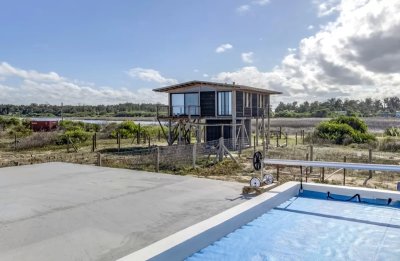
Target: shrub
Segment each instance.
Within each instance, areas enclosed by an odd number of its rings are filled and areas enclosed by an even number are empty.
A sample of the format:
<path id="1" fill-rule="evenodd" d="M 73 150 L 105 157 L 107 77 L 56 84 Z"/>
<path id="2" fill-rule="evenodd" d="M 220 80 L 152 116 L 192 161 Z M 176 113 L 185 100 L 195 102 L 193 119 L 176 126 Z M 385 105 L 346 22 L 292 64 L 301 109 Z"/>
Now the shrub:
<path id="1" fill-rule="evenodd" d="M 21 123 L 21 122 L 18 118 L 12 117 L 13 118 L 0 117 L 0 124 L 2 128 L 3 131 L 7 130 L 5 129 L 7 128 L 15 126 L 19 126 Z"/>
<path id="2" fill-rule="evenodd" d="M 82 129 L 77 129 L 73 130 L 69 130 L 64 132 L 64 134 L 60 135 L 57 143 L 60 144 L 67 144 L 69 139 L 75 144 L 79 144 L 84 142 L 88 140 L 90 138 L 91 134 L 92 133 L 87 132 Z"/>
<path id="3" fill-rule="evenodd" d="M 328 140 L 337 144 L 341 144 L 346 145 L 353 143 L 364 143 L 369 142 L 375 140 L 375 136 L 367 132 L 367 127 L 365 123 L 361 120 L 355 117 L 342 116 L 328 121 L 321 122 L 317 127 L 315 133 L 316 137 Z"/>
<path id="4" fill-rule="evenodd" d="M 16 135 L 18 137 L 26 137 L 32 134 L 32 131 L 29 126 L 27 127 L 26 125 L 22 124 L 21 125 L 17 125 L 12 128 L 8 133 L 12 137 Z"/>
<path id="5" fill-rule="evenodd" d="M 389 127 L 391 128 L 387 128 L 385 131 L 385 135 L 395 137 L 400 136 L 400 128 L 394 127 Z"/>
<path id="6" fill-rule="evenodd" d="M 352 116 L 339 116 L 339 117 L 332 119 L 328 122 L 340 124 L 346 124 L 353 128 L 356 131 L 358 131 L 362 133 L 367 133 L 368 128 L 364 121 L 363 121 L 359 118 Z"/>
<path id="7" fill-rule="evenodd" d="M 62 120 L 59 125 L 62 130 L 71 131 L 71 130 L 75 130 L 84 129 L 85 124 L 82 122 L 66 120 Z"/>
<path id="8" fill-rule="evenodd" d="M 101 128 L 101 126 L 99 124 L 89 123 L 85 123 L 84 125 L 84 129 L 89 132 L 99 132 Z"/>
<path id="9" fill-rule="evenodd" d="M 137 125 L 132 121 L 124 121 L 123 123 L 119 124 L 115 130 L 111 132 L 111 136 L 112 138 L 116 138 L 117 137 L 117 133 L 119 133 L 121 138 L 132 138 L 134 135 L 138 130 L 138 125 Z"/>
<path id="10" fill-rule="evenodd" d="M 349 137 L 353 138 L 355 136 L 355 132 L 353 128 L 346 124 L 342 124 L 334 123 L 330 122 L 322 122 L 317 126 L 316 133 L 318 137 L 335 142 L 337 144 L 343 144 L 344 139 L 348 139 Z"/>

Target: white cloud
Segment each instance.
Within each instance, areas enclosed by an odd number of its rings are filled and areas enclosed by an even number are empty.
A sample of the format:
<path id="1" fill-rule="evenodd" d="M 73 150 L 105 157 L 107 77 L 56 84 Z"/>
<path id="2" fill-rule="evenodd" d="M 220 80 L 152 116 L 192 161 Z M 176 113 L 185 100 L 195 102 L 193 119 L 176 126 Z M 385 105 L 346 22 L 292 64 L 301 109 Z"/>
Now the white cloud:
<path id="1" fill-rule="evenodd" d="M 335 9 L 338 13 L 337 18 L 323 26 L 312 36 L 301 40 L 295 53 L 290 53 L 282 60 L 281 64 L 269 72 L 261 72 L 255 67 L 245 67 L 234 72 L 222 72 L 213 78 L 223 82 L 234 82 L 246 84 L 283 91 L 287 95 L 280 98 L 282 99 L 290 97 L 299 100 L 323 99 L 334 97 L 364 98 L 369 97 L 379 98 L 400 95 L 400 15 L 400 1 L 365 0 L 349 1 L 343 0 L 335 7 L 332 0 L 321 9 L 326 10 Z"/>
<path id="2" fill-rule="evenodd" d="M 253 5 L 254 4 L 262 6 L 266 5 L 270 3 L 270 0 L 257 0 L 253 1 Z"/>
<path id="3" fill-rule="evenodd" d="M 4 62 L 0 64 L 0 77 L 6 78 L 0 85 L 0 103 L 13 104 L 45 103 L 56 104 L 63 102 L 66 104 L 113 104 L 126 102 L 145 103 L 167 102 L 166 95 L 155 93 L 150 89 L 141 89 L 134 91 L 124 88 L 99 87 L 89 83 L 88 84 L 81 81 L 72 80 L 59 76 L 56 72 L 42 73 L 35 71 L 28 71 L 14 67 Z"/>
<path id="4" fill-rule="evenodd" d="M 294 48 L 288 48 L 288 50 L 287 48 L 288 52 L 292 53 L 296 51 L 298 49 Z"/>
<path id="5" fill-rule="evenodd" d="M 270 3 L 270 0 L 253 0 L 252 2 L 251 0 L 249 4 L 245 4 L 240 6 L 236 8 L 236 12 L 242 15 L 248 13 L 252 8 L 252 6 L 265 6 Z"/>
<path id="6" fill-rule="evenodd" d="M 163 77 L 159 72 L 153 69 L 146 69 L 138 67 L 130 69 L 127 73 L 131 76 L 131 77 L 140 79 L 141 80 L 149 82 L 155 82 L 163 85 L 176 84 L 178 83 L 178 81 L 174 79 L 168 78 Z"/>
<path id="7" fill-rule="evenodd" d="M 249 10 L 250 12 L 250 5 L 243 5 L 239 6 L 236 10 L 239 14 L 243 14 L 248 12 Z"/>
<path id="8" fill-rule="evenodd" d="M 63 78 L 58 75 L 58 74 L 54 72 L 45 73 L 40 73 L 36 71 L 32 70 L 28 71 L 14 68 L 6 62 L 2 62 L 0 65 L 0 74 L 2 77 L 13 76 L 11 75 L 17 76 L 24 79 L 29 79 L 43 81 L 54 81 L 63 80 Z"/>
<path id="9" fill-rule="evenodd" d="M 242 53 L 241 56 L 243 62 L 245 63 L 249 63 L 249 64 L 254 62 L 254 57 L 253 59 L 254 53 L 252 52 L 244 52 L 246 53 Z"/>
<path id="10" fill-rule="evenodd" d="M 204 79 L 205 78 L 208 78 L 210 76 L 207 74 L 203 74 Z"/>
<path id="11" fill-rule="evenodd" d="M 336 12 L 340 11 L 340 6 L 341 0 L 313 0 L 313 3 L 317 6 L 318 12 L 318 16 L 321 16 L 319 17 L 330 15 Z M 358 0 L 351 0 L 354 1 L 360 1 Z"/>
<path id="12" fill-rule="evenodd" d="M 222 44 L 216 48 L 215 52 L 218 53 L 222 53 L 227 51 L 233 48 L 233 46 L 231 44 L 227 43 L 223 44 Z"/>
<path id="13" fill-rule="evenodd" d="M 315 29 L 314 28 L 314 26 L 312 25 L 310 25 L 306 28 L 309 30 Z"/>

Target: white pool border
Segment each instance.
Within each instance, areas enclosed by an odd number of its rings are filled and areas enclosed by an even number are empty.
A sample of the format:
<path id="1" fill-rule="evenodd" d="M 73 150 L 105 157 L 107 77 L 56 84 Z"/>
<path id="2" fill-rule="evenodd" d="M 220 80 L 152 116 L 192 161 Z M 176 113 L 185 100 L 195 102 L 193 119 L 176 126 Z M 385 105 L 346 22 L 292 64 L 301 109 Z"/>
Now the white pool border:
<path id="1" fill-rule="evenodd" d="M 298 194 L 300 187 L 300 182 L 288 182 L 254 198 L 201 222 L 180 231 L 120 259 L 118 261 L 157 260 L 182 260 L 200 250 L 260 216 L 269 210 L 277 206 Z M 354 187 L 349 187 L 312 183 L 303 183 L 303 189 L 318 192 L 338 194 L 348 196 L 352 196 L 358 193 L 362 198 L 379 199 L 385 199 L 390 198 L 400 201 L 400 192 Z"/>

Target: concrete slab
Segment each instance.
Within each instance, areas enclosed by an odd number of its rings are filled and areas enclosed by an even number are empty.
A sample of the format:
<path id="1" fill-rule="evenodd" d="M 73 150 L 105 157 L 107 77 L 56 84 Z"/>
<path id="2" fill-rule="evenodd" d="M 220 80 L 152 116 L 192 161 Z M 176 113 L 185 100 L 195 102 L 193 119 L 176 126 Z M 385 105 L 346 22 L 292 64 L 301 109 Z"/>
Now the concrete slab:
<path id="1" fill-rule="evenodd" d="M 243 184 L 172 175 L 62 163 L 47 163 L 42 164 L 0 169 L 0 260 L 115 260 L 187 227 L 219 213 L 246 200 L 240 194 Z"/>

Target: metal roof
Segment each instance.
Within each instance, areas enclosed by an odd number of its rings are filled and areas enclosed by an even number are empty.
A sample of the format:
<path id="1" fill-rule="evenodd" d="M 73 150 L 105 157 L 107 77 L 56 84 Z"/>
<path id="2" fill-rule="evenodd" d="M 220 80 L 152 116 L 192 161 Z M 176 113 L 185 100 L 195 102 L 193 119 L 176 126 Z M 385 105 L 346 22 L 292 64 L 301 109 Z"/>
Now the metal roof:
<path id="1" fill-rule="evenodd" d="M 383 171 L 387 171 L 400 172 L 400 166 L 398 165 L 371 164 L 361 163 L 352 163 L 336 162 L 314 161 L 292 160 L 270 159 L 265 159 L 263 164 L 270 165 L 295 166 L 300 167 L 300 166 L 305 167 L 319 167 L 345 169 L 364 170 Z"/>
<path id="2" fill-rule="evenodd" d="M 153 91 L 158 92 L 167 92 L 178 89 L 188 87 L 199 85 L 204 85 L 218 87 L 234 88 L 238 90 L 242 90 L 246 91 L 257 92 L 268 94 L 283 94 L 280 92 L 274 91 L 261 88 L 257 88 L 243 85 L 222 83 L 203 81 L 191 81 L 187 82 L 174 85 L 153 89 Z"/>

